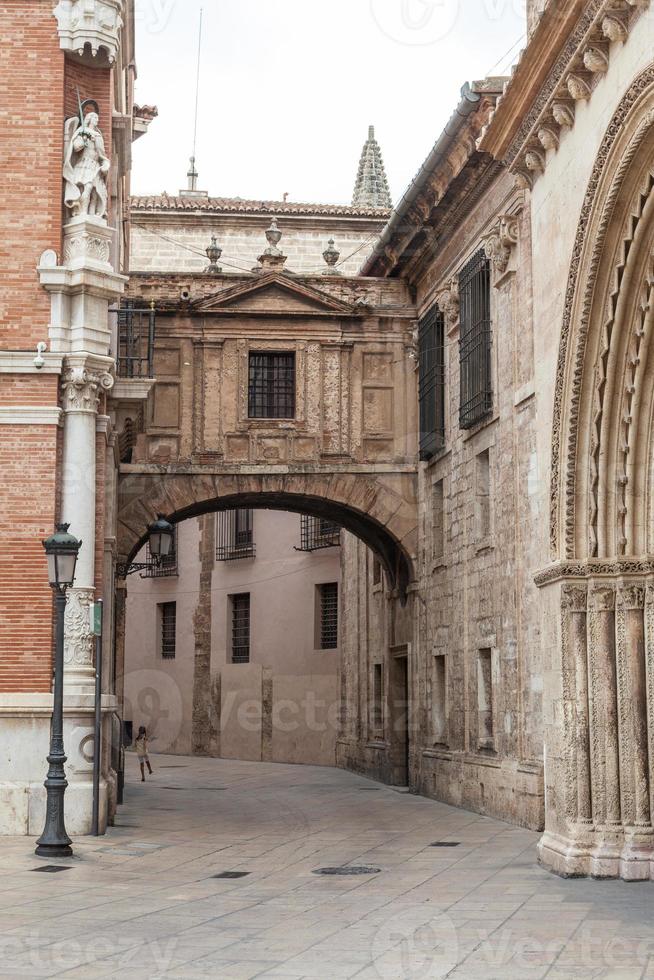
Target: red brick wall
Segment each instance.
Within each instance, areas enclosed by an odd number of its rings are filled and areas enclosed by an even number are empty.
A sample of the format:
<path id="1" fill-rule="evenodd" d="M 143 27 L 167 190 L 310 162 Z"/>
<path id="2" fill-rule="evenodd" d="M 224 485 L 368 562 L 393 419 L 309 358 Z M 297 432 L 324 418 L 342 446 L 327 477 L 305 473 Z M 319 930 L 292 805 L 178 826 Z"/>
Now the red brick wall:
<path id="1" fill-rule="evenodd" d="M 53 529 L 55 516 L 58 428 L 53 425 L 3 425 L 0 429 L 0 471 L 2 475 L 2 492 L 0 496 L 0 530 L 5 550 L 5 573 L 0 588 L 0 692 L 49 692 L 51 685 L 52 613 L 52 594 L 48 583 L 46 560 L 41 542 Z M 31 397 L 27 397 L 24 377 L 0 374 L 0 405 L 56 404 L 56 375 L 31 379 Z"/>
<path id="2" fill-rule="evenodd" d="M 50 298 L 39 286 L 35 270 L 41 253 L 47 248 L 61 249 L 61 166 L 63 150 L 63 93 L 64 57 L 59 46 L 52 0 L 4 0 L 0 6 L 0 158 L 2 162 L 2 179 L 0 183 L 0 212 L 2 224 L 0 239 L 0 267 L 2 271 L 2 287 L 0 291 L 0 349 L 33 349 L 38 341 L 46 339 L 50 313 Z"/>

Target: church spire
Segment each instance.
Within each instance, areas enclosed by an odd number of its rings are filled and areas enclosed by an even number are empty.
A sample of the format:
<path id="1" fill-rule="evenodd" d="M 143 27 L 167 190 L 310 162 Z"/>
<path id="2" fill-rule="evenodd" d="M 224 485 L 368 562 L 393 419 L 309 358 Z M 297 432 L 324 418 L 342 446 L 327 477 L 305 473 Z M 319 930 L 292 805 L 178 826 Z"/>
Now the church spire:
<path id="1" fill-rule="evenodd" d="M 388 209 L 392 207 L 392 201 L 380 147 L 375 138 L 374 126 L 369 126 L 368 139 L 364 145 L 359 165 L 352 203 L 356 207 L 379 207 Z"/>

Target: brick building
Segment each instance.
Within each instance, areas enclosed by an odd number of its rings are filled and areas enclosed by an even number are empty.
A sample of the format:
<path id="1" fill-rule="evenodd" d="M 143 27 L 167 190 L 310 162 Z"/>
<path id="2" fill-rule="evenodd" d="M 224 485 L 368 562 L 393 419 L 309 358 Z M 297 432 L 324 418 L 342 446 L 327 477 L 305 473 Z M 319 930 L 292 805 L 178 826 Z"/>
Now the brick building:
<path id="1" fill-rule="evenodd" d="M 122 295 L 130 248 L 122 217 L 129 197 L 130 143 L 148 127 L 133 107 L 134 57 L 133 3 L 113 0 L 20 3 L 9 0 L 0 10 L 2 45 L 0 76 L 3 173 L 1 196 L 3 279 L 0 315 L 0 443 L 4 474 L 0 508 L 0 524 L 13 574 L 0 590 L 0 723 L 3 733 L 0 761 L 0 833 L 37 833 L 43 825 L 45 795 L 43 786 L 52 700 L 51 689 L 53 606 L 41 540 L 52 532 L 55 520 L 66 520 L 83 543 L 67 612 L 65 718 L 68 765 L 67 822 L 72 833 L 87 832 L 90 826 L 94 671 L 88 605 L 103 594 L 111 607 L 113 565 L 110 523 L 105 520 L 105 493 L 114 466 L 108 394 L 112 387 L 115 346 L 108 310 Z M 79 154 L 73 145 L 76 129 L 91 121 L 96 112 L 110 173 L 95 177 L 92 193 L 105 204 L 86 208 L 82 200 L 64 205 L 64 173 L 67 163 L 72 198 L 79 197 L 72 162 Z M 102 785 L 104 805 L 115 781 L 106 752 Z M 104 705 L 107 740 L 116 703 L 108 686 Z"/>

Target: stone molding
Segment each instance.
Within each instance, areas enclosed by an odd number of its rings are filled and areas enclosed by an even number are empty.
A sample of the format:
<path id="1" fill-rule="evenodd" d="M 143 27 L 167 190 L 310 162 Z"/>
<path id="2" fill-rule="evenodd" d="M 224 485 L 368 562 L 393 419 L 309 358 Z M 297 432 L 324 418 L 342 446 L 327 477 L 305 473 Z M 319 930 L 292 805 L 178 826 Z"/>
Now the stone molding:
<path id="1" fill-rule="evenodd" d="M 73 218 L 64 225 L 63 254 L 64 264 L 68 269 L 91 268 L 96 268 L 102 271 L 113 271 L 110 260 L 114 233 L 114 229 L 109 226 L 104 218 L 82 215 Z"/>
<path id="2" fill-rule="evenodd" d="M 576 525 L 575 498 L 577 466 L 577 443 L 582 405 L 582 387 L 585 369 L 585 355 L 592 318 L 593 302 L 606 234 L 619 195 L 624 193 L 625 175 L 651 128 L 654 108 L 638 119 L 608 190 L 604 190 L 607 165 L 617 139 L 625 136 L 625 123 L 633 108 L 645 93 L 654 86 L 654 66 L 650 66 L 635 79 L 616 110 L 599 149 L 584 198 L 571 261 L 562 322 L 554 395 L 550 500 L 550 544 L 553 558 L 563 552 L 566 558 L 574 557 Z M 630 248 L 646 203 L 654 188 L 650 186 L 634 189 L 633 206 L 624 211 L 624 247 L 618 250 L 618 262 L 630 257 Z M 598 450 L 599 426 L 602 419 L 603 388 L 602 377 L 598 376 L 594 380 L 595 416 L 592 456 L 595 467 Z M 613 326 L 620 292 L 619 288 L 608 298 L 610 314 L 602 313 L 604 336 Z M 597 474 L 591 474 L 591 508 L 597 509 Z M 624 268 L 611 270 L 609 282 L 624 281 Z M 597 542 L 590 540 L 591 553 Z M 590 525 L 597 518 L 591 512 Z"/>
<path id="3" fill-rule="evenodd" d="M 531 186 L 546 166 L 546 156 L 542 167 L 534 165 L 537 159 L 532 155 L 542 147 L 541 132 L 551 131 L 546 149 L 556 150 L 562 131 L 574 125 L 575 103 L 590 100 L 597 82 L 608 72 L 610 61 L 610 43 L 626 41 L 635 21 L 649 5 L 648 0 L 592 0 L 587 5 L 571 5 L 566 15 L 570 21 L 555 23 L 556 11 L 543 17 L 482 133 L 478 146 L 505 162 L 519 179 L 520 186 Z M 528 72 L 538 78 L 540 65 L 546 64 L 553 44 L 561 50 L 553 64 L 541 75 L 539 87 L 524 84 Z"/>
<path id="4" fill-rule="evenodd" d="M 110 65 L 115 62 L 120 47 L 121 33 L 123 25 L 123 0 L 59 0 L 53 11 L 57 24 L 61 49 L 83 56 L 88 45 L 94 58 L 103 50 Z"/>
<path id="5" fill-rule="evenodd" d="M 1 406 L 0 411 L 0 425 L 49 425 L 58 426 L 62 424 L 62 409 L 57 406 Z"/>

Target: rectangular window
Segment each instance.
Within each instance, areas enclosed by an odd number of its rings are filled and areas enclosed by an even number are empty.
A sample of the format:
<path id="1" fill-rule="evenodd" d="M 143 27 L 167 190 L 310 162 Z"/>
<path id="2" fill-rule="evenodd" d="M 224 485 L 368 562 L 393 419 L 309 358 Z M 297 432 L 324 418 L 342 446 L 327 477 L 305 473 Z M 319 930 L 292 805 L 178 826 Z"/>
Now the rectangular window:
<path id="1" fill-rule="evenodd" d="M 484 542 L 491 536 L 491 507 L 490 464 L 490 451 L 486 450 L 476 456 L 475 465 L 475 484 L 476 512 L 475 516 L 476 530 L 476 539 L 479 544 Z"/>
<path id="2" fill-rule="evenodd" d="M 231 663 L 249 663 L 250 659 L 250 593 L 243 593 L 230 596 L 232 619 L 231 656 Z"/>
<path id="3" fill-rule="evenodd" d="M 478 740 L 480 748 L 494 749 L 493 687 L 492 676 L 492 649 L 479 649 L 478 658 L 477 681 L 478 685 Z"/>
<path id="4" fill-rule="evenodd" d="M 459 279 L 460 309 L 460 425 L 462 429 L 472 428 L 491 413 L 492 407 L 490 284 L 490 262 L 481 248 L 461 271 Z"/>
<path id="5" fill-rule="evenodd" d="M 320 624 L 319 648 L 325 650 L 338 648 L 338 583 L 326 583 L 318 586 L 319 598 Z"/>
<path id="6" fill-rule="evenodd" d="M 447 744 L 447 720 L 446 697 L 446 660 L 444 654 L 433 656 L 432 669 L 431 692 L 432 726 L 434 740 L 436 744 Z"/>
<path id="7" fill-rule="evenodd" d="M 291 419 L 295 417 L 295 354 L 291 352 L 258 352 L 249 354 L 249 387 L 248 414 L 250 419 Z"/>
<path id="8" fill-rule="evenodd" d="M 146 545 L 145 563 L 147 567 L 140 573 L 140 578 L 178 577 L 177 544 L 177 526 L 174 526 L 174 532 L 169 555 L 156 559 L 151 555 L 149 540 Z"/>
<path id="9" fill-rule="evenodd" d="M 253 509 L 242 509 L 219 512 L 216 527 L 216 561 L 228 561 L 254 557 L 256 552 L 254 537 Z"/>
<path id="10" fill-rule="evenodd" d="M 381 563 L 378 558 L 373 558 L 372 582 L 373 586 L 382 585 L 382 568 Z"/>
<path id="11" fill-rule="evenodd" d="M 308 515 L 301 515 L 301 542 L 299 551 L 310 552 L 340 546 L 341 529 L 339 525 L 327 519 Z"/>
<path id="12" fill-rule="evenodd" d="M 158 605 L 159 614 L 161 650 L 161 655 L 163 659 L 174 659 L 176 655 L 176 602 L 167 602 Z"/>
<path id="13" fill-rule="evenodd" d="M 444 338 L 445 334 L 444 317 L 436 305 L 420 321 L 418 331 L 420 439 L 420 460 L 428 460 L 445 447 L 445 357 Z"/>
<path id="14" fill-rule="evenodd" d="M 373 666 L 373 683 L 371 713 L 371 722 L 374 736 L 383 737 L 384 721 L 384 713 L 383 708 L 384 694 L 383 671 L 383 664 L 376 662 Z"/>
<path id="15" fill-rule="evenodd" d="M 442 480 L 435 483 L 432 488 L 432 556 L 435 562 L 443 558 L 445 550 L 445 543 L 444 539 L 445 533 L 444 510 L 444 485 Z"/>

